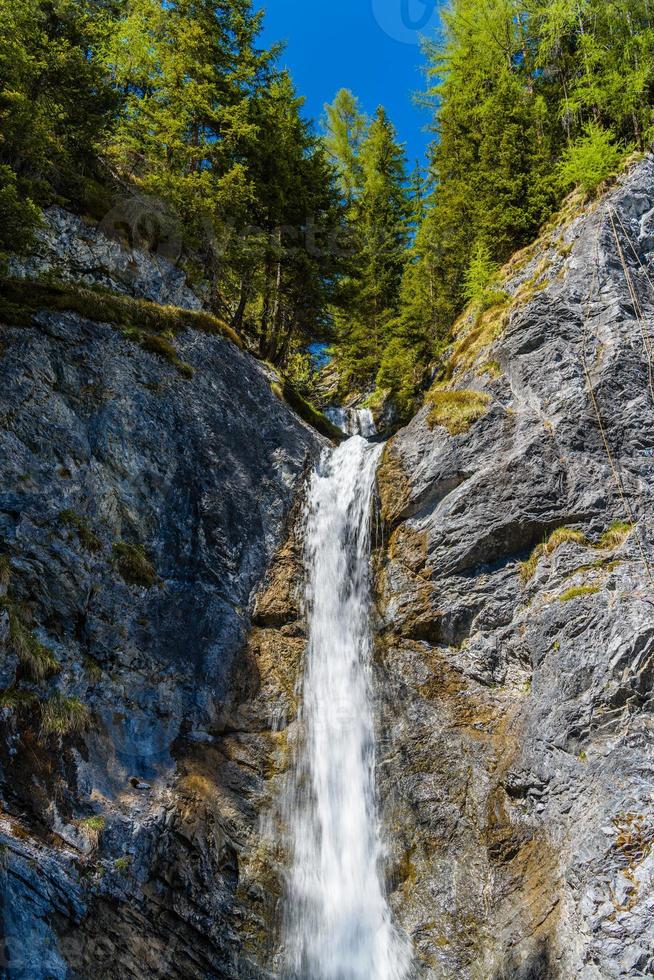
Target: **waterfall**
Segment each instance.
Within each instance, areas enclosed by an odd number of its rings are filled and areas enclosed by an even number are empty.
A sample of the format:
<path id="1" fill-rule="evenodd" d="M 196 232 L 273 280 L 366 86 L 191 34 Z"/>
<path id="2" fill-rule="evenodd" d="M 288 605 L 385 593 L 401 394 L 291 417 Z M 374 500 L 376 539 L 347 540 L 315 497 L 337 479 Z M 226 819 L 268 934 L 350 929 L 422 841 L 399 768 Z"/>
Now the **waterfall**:
<path id="1" fill-rule="evenodd" d="M 371 680 L 370 577 L 370 521 L 376 469 L 382 448 L 356 435 L 335 450 L 326 452 L 313 476 L 307 505 L 305 557 L 307 584 L 308 643 L 300 706 L 300 742 L 294 779 L 286 805 L 293 845 L 285 940 L 286 976 L 303 980 L 402 980 L 408 975 L 409 959 L 406 944 L 393 926 L 381 874 L 382 840 L 375 791 L 375 748 Z"/>
<path id="2" fill-rule="evenodd" d="M 372 411 L 368 409 L 357 409 L 337 407 L 326 408 L 325 413 L 330 420 L 345 433 L 349 435 L 360 435 L 367 439 L 371 438 L 376 435 L 376 429 Z"/>

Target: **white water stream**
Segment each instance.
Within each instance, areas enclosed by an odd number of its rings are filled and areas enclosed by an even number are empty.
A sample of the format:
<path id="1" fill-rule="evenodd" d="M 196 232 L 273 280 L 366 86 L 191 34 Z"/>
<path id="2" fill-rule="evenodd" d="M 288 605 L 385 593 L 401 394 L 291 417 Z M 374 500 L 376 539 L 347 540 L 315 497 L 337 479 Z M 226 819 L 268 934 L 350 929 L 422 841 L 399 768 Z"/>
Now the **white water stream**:
<path id="1" fill-rule="evenodd" d="M 408 975 L 409 957 L 406 944 L 393 926 L 381 874 L 382 840 L 375 791 L 375 747 L 371 685 L 370 576 L 370 521 L 376 470 L 382 448 L 356 435 L 335 450 L 326 452 L 312 479 L 307 508 L 305 558 L 307 581 L 308 646 L 301 697 L 300 722 L 301 735 L 294 784 L 286 804 L 294 848 L 285 938 L 286 976 L 303 980 L 402 980 Z"/>

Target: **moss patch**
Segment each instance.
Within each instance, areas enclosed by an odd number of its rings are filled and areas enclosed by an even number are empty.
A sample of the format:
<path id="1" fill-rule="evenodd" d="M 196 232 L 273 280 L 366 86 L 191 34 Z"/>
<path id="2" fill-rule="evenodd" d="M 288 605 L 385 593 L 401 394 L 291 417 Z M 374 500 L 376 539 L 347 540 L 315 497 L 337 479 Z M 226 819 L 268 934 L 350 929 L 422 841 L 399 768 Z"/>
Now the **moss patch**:
<path id="1" fill-rule="evenodd" d="M 288 380 L 282 379 L 281 383 L 271 383 L 271 390 L 277 397 L 288 405 L 306 422 L 320 433 L 331 440 L 338 442 L 342 441 L 345 437 L 343 432 L 329 420 L 326 416 L 300 395 Z"/>
<path id="2" fill-rule="evenodd" d="M 153 567 L 145 551 L 142 546 L 120 541 L 113 545 L 113 556 L 114 562 L 122 578 L 129 584 L 144 586 L 149 588 L 155 584 L 157 577 Z"/>
<path id="3" fill-rule="evenodd" d="M 596 594 L 600 592 L 600 587 L 598 586 L 586 585 L 588 586 L 579 586 L 573 587 L 567 590 L 559 596 L 559 601 L 564 602 L 568 602 L 580 597 Z"/>
<path id="4" fill-rule="evenodd" d="M 618 521 L 610 526 L 602 535 L 596 547 L 602 550 L 612 550 L 620 547 L 635 528 L 635 525 L 626 522 Z"/>
<path id="5" fill-rule="evenodd" d="M 530 581 L 536 571 L 540 559 L 545 556 L 551 556 L 559 547 L 568 542 L 573 542 L 586 547 L 591 546 L 584 533 L 568 527 L 560 527 L 554 531 L 546 541 L 536 546 L 528 560 L 519 564 L 520 576 L 524 582 Z"/>
<path id="6" fill-rule="evenodd" d="M 453 436 L 467 432 L 474 423 L 486 414 L 492 399 L 487 393 L 467 389 L 459 390 L 446 390 L 439 388 L 432 388 L 426 397 L 431 406 L 427 419 L 428 423 L 431 427 L 440 426 L 445 427 L 449 432 Z"/>
<path id="7" fill-rule="evenodd" d="M 385 524 L 392 524 L 399 518 L 410 499 L 411 491 L 411 485 L 391 440 L 385 447 L 377 473 L 377 485 L 380 502 L 380 513 L 382 520 Z"/>
<path id="8" fill-rule="evenodd" d="M 193 329 L 213 335 L 221 336 L 243 348 L 243 342 L 236 332 L 225 322 L 205 311 L 194 311 L 171 306 L 164 306 L 148 301 L 133 298 L 98 289 L 90 289 L 64 282 L 12 279 L 0 279 L 0 320 L 8 324 L 31 325 L 35 313 L 40 309 L 75 312 L 91 321 L 108 323 L 128 329 L 139 329 L 157 333 L 169 332 L 174 334 L 184 329 Z"/>

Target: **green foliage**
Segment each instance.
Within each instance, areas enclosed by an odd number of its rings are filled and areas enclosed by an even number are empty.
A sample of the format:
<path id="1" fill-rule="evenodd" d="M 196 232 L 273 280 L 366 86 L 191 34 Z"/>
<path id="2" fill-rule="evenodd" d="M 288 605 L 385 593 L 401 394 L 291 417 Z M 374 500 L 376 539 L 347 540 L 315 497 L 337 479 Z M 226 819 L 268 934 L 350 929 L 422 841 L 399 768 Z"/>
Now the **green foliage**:
<path id="1" fill-rule="evenodd" d="M 11 252 L 25 252 L 33 242 L 34 233 L 40 222 L 40 210 L 30 198 L 20 193 L 16 174 L 7 164 L 0 164 L 0 258 Z"/>
<path id="2" fill-rule="evenodd" d="M 464 276 L 464 295 L 466 300 L 485 309 L 506 298 L 504 293 L 500 292 L 496 286 L 499 273 L 499 265 L 492 259 L 490 249 L 483 243 L 479 243 L 473 253 L 472 258 Z"/>
<path id="3" fill-rule="evenodd" d="M 88 707 L 76 698 L 69 698 L 56 691 L 41 705 L 41 736 L 46 737 L 53 735 L 62 737 L 73 734 L 79 734 L 87 730 L 91 723 L 91 713 Z"/>
<path id="4" fill-rule="evenodd" d="M 306 422 L 324 436 L 337 442 L 342 440 L 343 434 L 325 415 L 317 410 L 313 405 L 303 398 L 288 380 L 284 379 L 281 385 L 272 384 L 271 389 L 275 395 L 285 402 Z"/>
<path id="5" fill-rule="evenodd" d="M 25 613 L 13 603 L 3 599 L 2 604 L 9 614 L 9 643 L 29 677 L 37 682 L 58 673 L 62 668 L 49 648 L 40 642 L 25 622 Z"/>
<path id="6" fill-rule="evenodd" d="M 613 133 L 592 122 L 587 125 L 584 135 L 567 148 L 560 163 L 558 171 L 562 186 L 567 189 L 571 186 L 577 186 L 587 193 L 594 194 L 600 185 L 616 173 L 625 151 L 615 145 Z"/>
<path id="7" fill-rule="evenodd" d="M 132 857 L 128 855 L 124 855 L 114 861 L 114 868 L 119 872 L 123 874 L 127 873 L 131 867 L 132 861 Z"/>
<path id="8" fill-rule="evenodd" d="M 78 826 L 80 830 L 84 835 L 97 844 L 100 836 L 104 830 L 106 825 L 106 818 L 99 815 L 94 815 L 82 819 L 78 821 Z"/>
<path id="9" fill-rule="evenodd" d="M 453 437 L 467 432 L 472 425 L 486 414 L 491 402 L 491 398 L 488 394 L 473 390 L 448 390 L 433 388 L 426 396 L 431 407 L 427 419 L 430 426 L 444 426 Z"/>
<path id="10" fill-rule="evenodd" d="M 127 583 L 148 588 L 153 586 L 157 582 L 157 577 L 151 562 L 142 546 L 120 541 L 113 544 L 113 558 L 119 573 Z"/>

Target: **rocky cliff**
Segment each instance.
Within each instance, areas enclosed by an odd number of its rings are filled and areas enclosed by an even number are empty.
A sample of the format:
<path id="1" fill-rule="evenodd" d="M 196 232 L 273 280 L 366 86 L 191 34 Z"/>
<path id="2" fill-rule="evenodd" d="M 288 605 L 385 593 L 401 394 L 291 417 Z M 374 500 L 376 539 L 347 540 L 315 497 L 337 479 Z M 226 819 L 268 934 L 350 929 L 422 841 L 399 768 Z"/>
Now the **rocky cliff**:
<path id="1" fill-rule="evenodd" d="M 654 399 L 651 320 L 654 309 L 654 161 L 648 157 L 593 207 L 572 199 L 535 245 L 516 257 L 503 272 L 506 298 L 486 311 L 461 318 L 445 376 L 434 386 L 420 414 L 388 444 L 379 477 L 387 538 L 378 563 L 378 682 L 383 695 L 379 772 L 392 843 L 395 908 L 418 952 L 418 975 L 431 978 L 622 978 L 651 976 L 654 971 L 654 842 L 652 693 L 654 645 Z"/>
<path id="2" fill-rule="evenodd" d="M 40 237 L 38 252 L 26 262 L 11 264 L 13 276 L 41 276 L 28 315 L 14 300 L 3 308 L 0 341 L 0 930 L 2 937 L 0 976 L 30 980 L 71 977 L 260 977 L 249 962 L 240 937 L 254 901 L 243 882 L 242 855 L 255 856 L 258 815 L 270 757 L 276 751 L 275 696 L 266 697 L 266 671 L 276 669 L 250 638 L 253 595 L 284 539 L 294 501 L 324 441 L 280 401 L 273 374 L 227 339 L 187 327 L 165 335 L 64 309 L 81 305 L 73 293 L 54 310 L 37 299 L 54 276 L 92 288 L 85 301 L 110 310 L 110 297 L 96 289 L 196 310 L 200 307 L 178 270 L 162 259 L 126 249 L 65 212 L 53 210 Z M 154 311 L 135 302 L 133 312 L 150 324 Z M 183 314 L 166 307 L 166 324 Z"/>
<path id="3" fill-rule="evenodd" d="M 34 257 L 12 266 L 13 276 L 42 276 L 28 315 L 13 301 L 2 307 L 0 370 L 0 705 L 0 911 L 4 941 L 0 976 L 22 980 L 168 977 L 258 980 L 279 975 L 278 938 L 286 856 L 277 800 L 297 733 L 295 691 L 305 642 L 302 602 L 303 477 L 325 443 L 282 402 L 272 373 L 228 340 L 165 307 L 165 322 L 181 328 L 152 339 L 153 311 L 134 305 L 136 324 L 98 316 L 98 285 L 121 295 L 201 311 L 179 270 L 144 253 L 128 251 L 64 212 L 54 211 Z M 572 198 L 535 244 L 503 269 L 502 299 L 460 320 L 446 371 L 429 392 L 424 409 L 385 448 L 379 474 L 380 520 L 376 552 L 375 674 L 379 717 L 378 780 L 388 837 L 388 886 L 396 916 L 413 943 L 417 979 L 637 978 L 654 973 L 654 828 L 651 699 L 654 647 L 653 530 L 654 420 L 651 317 L 654 312 L 654 161 L 647 157 L 593 206 Z M 51 276 L 97 290 L 70 309 L 55 290 L 52 305 L 38 303 Z"/>

